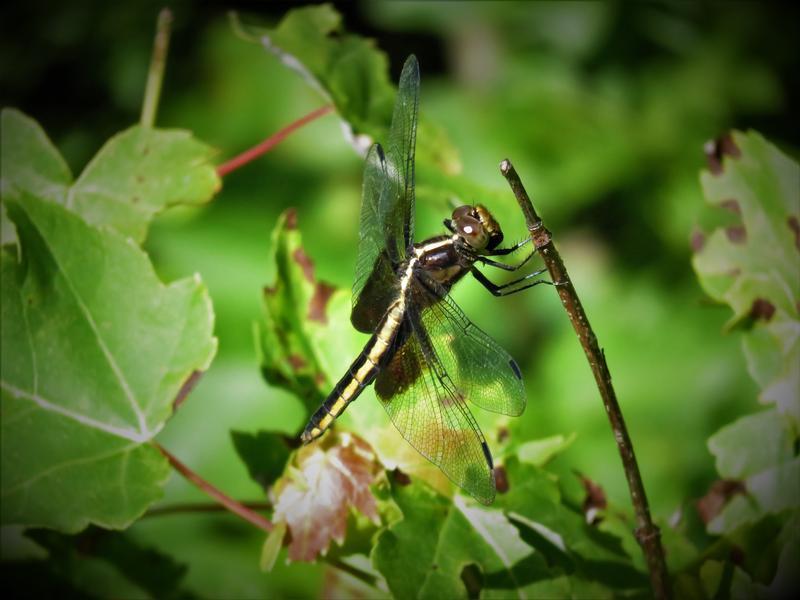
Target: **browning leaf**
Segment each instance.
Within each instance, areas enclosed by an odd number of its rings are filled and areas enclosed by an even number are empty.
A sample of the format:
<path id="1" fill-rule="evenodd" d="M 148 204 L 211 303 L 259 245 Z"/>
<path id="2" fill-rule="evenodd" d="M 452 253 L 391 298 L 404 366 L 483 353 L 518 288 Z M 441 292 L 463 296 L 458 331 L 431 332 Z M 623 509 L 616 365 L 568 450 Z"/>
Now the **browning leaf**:
<path id="1" fill-rule="evenodd" d="M 717 516 L 732 497 L 737 494 L 742 494 L 746 493 L 745 485 L 740 481 L 728 479 L 714 481 L 706 495 L 697 500 L 696 507 L 699 515 L 705 524 L 709 523 Z"/>
<path id="2" fill-rule="evenodd" d="M 286 522 L 292 535 L 288 550 L 289 558 L 294 561 L 313 561 L 320 555 L 326 554 L 333 539 L 341 546 L 344 541 L 350 506 L 356 509 L 375 523 L 379 523 L 376 502 L 370 488 L 379 468 L 377 461 L 369 445 L 359 438 L 343 432 L 339 437 L 336 444 L 326 449 L 319 444 L 304 447 L 297 453 L 294 466 L 290 466 L 286 474 L 275 486 L 274 499 L 275 505 L 274 522 Z"/>

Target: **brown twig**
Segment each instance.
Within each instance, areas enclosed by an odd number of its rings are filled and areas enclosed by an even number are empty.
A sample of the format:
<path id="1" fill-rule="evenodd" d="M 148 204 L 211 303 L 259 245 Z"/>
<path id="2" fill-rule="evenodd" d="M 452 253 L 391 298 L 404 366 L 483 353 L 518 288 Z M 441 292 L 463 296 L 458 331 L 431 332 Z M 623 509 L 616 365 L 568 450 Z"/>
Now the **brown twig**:
<path id="1" fill-rule="evenodd" d="M 228 507 L 221 504 L 209 502 L 196 502 L 194 503 L 179 503 L 153 507 L 146 512 L 142 517 L 153 517 L 176 514 L 201 513 L 210 513 L 228 511 Z M 238 504 L 252 511 L 261 511 L 272 510 L 273 504 L 268 501 L 237 501 Z"/>
<path id="2" fill-rule="evenodd" d="M 593 373 L 615 437 L 622 460 L 636 516 L 637 527 L 635 534 L 647 561 L 653 593 L 657 599 L 670 598 L 669 581 L 658 527 L 652 522 L 646 495 L 632 445 L 611 380 L 611 376 L 603 351 L 600 347 L 561 258 L 553 243 L 551 235 L 536 212 L 511 162 L 507 159 L 500 163 L 501 172 L 508 182 L 524 215 L 533 242 L 543 260 L 586 355 Z"/>
<path id="3" fill-rule="evenodd" d="M 268 510 L 274 508 L 270 502 L 239 502 L 226 495 L 195 473 L 162 446 L 154 442 L 155 447 L 165 456 L 173 468 L 204 492 L 216 500 L 220 504 L 198 503 L 185 503 L 153 508 L 145 513 L 144 517 L 149 517 L 180 513 L 230 511 L 265 532 L 271 532 L 274 524 L 254 511 L 259 510 Z M 335 557 L 326 556 L 322 558 L 331 566 L 343 571 L 373 587 L 378 587 L 378 578 L 371 574 L 354 567 Z"/>
<path id="4" fill-rule="evenodd" d="M 252 161 L 270 150 L 282 141 L 297 129 L 314 120 L 332 111 L 333 105 L 325 105 L 300 118 L 274 134 L 262 142 L 217 167 L 217 174 L 221 177 L 223 177 L 232 171 Z"/>
<path id="5" fill-rule="evenodd" d="M 155 447 L 165 456 L 170 463 L 178 472 L 204 492 L 218 502 L 228 510 L 262 530 L 268 532 L 272 531 L 273 525 L 269 520 L 233 499 L 228 496 L 206 481 L 181 462 L 161 445 L 155 443 Z"/>
<path id="6" fill-rule="evenodd" d="M 163 8 L 158 15 L 156 32 L 153 45 L 153 50 L 148 75 L 140 120 L 140 124 L 145 127 L 153 127 L 155 121 L 165 69 L 173 16 L 169 8 Z"/>

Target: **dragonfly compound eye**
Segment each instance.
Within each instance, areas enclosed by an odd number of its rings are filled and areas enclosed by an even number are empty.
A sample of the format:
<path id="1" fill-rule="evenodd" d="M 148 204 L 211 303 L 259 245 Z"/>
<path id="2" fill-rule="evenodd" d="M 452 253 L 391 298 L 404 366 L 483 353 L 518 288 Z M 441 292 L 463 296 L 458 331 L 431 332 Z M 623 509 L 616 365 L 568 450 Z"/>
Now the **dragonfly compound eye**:
<path id="1" fill-rule="evenodd" d="M 463 216 L 457 222 L 457 230 L 459 235 L 471 246 L 476 249 L 484 249 L 489 241 L 489 237 L 484 227 L 481 222 L 474 218 L 469 216 Z"/>

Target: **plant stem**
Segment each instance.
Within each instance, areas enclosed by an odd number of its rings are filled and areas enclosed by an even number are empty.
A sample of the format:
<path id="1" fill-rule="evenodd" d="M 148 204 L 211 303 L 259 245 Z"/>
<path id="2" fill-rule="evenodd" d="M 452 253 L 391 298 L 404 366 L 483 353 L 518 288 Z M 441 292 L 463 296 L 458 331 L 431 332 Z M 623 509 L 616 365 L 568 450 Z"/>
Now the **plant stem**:
<path id="1" fill-rule="evenodd" d="M 179 503 L 161 506 L 157 506 L 148 510 L 142 517 L 152 517 L 175 514 L 200 513 L 220 512 L 228 510 L 227 506 L 218 503 L 202 502 L 194 503 Z M 271 510 L 273 507 L 272 503 L 267 501 L 237 501 L 238 504 L 250 510 L 254 511 Z"/>
<path id="2" fill-rule="evenodd" d="M 611 376 L 603 351 L 600 347 L 561 258 L 554 245 L 551 235 L 536 212 L 526 191 L 511 162 L 507 159 L 500 163 L 501 172 L 508 182 L 524 215 L 533 243 L 542 257 L 587 357 L 607 413 L 622 460 L 636 516 L 637 527 L 635 534 L 647 561 L 654 596 L 659 599 L 670 598 L 669 580 L 658 528 L 652 521 L 645 491 L 629 435 L 611 380 Z"/>
<path id="3" fill-rule="evenodd" d="M 220 504 L 204 503 L 185 503 L 153 508 L 145 513 L 144 517 L 160 516 L 180 513 L 230 511 L 265 532 L 270 532 L 274 524 L 254 511 L 259 510 L 268 510 L 273 508 L 272 503 L 264 501 L 248 502 L 239 502 L 226 495 L 195 473 L 162 446 L 154 442 L 155 447 L 167 458 L 173 468 L 207 494 L 216 500 Z M 331 566 L 345 572 L 371 586 L 377 588 L 378 580 L 375 576 L 350 565 L 338 558 L 327 556 L 322 558 Z"/>
<path id="4" fill-rule="evenodd" d="M 203 479 L 181 462 L 161 445 L 154 443 L 156 448 L 162 453 L 176 470 L 188 480 L 231 512 L 235 514 L 257 527 L 267 532 L 271 531 L 273 527 L 272 523 L 267 519 L 244 505 L 231 498 Z"/>
<path id="5" fill-rule="evenodd" d="M 153 50 L 148 75 L 140 120 L 140 124 L 145 127 L 150 128 L 154 126 L 163 79 L 165 68 L 173 17 L 172 12 L 167 8 L 163 8 L 158 15 L 156 32 L 153 45 Z"/>
<path id="6" fill-rule="evenodd" d="M 373 588 L 378 589 L 379 579 L 373 575 L 346 563 L 342 559 L 331 557 L 325 557 L 324 559 L 330 566 L 340 570 L 352 576 Z"/>
<path id="7" fill-rule="evenodd" d="M 250 162 L 269 151 L 296 130 L 308 123 L 332 111 L 333 105 L 325 105 L 300 118 L 274 134 L 262 142 L 217 167 L 217 174 L 221 177 L 223 177 L 232 171 Z"/>

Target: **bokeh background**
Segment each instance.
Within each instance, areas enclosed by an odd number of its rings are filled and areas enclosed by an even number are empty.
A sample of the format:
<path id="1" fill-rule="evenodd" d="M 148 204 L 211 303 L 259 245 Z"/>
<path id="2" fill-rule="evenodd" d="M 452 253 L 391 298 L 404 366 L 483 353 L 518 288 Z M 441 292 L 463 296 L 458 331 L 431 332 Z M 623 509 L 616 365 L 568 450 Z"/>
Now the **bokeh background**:
<path id="1" fill-rule="evenodd" d="M 730 310 L 707 301 L 690 266 L 690 235 L 718 218 L 704 207 L 697 174 L 705 167 L 703 143 L 731 128 L 756 129 L 795 157 L 800 146 L 800 123 L 790 110 L 800 102 L 797 30 L 800 10 L 791 4 L 746 2 L 558 3 L 359 2 L 337 5 L 349 31 L 372 38 L 388 55 L 395 81 L 406 55 L 416 53 L 422 68 L 421 112 L 441 127 L 459 152 L 464 172 L 480 184 L 507 193 L 496 166 L 502 158 L 511 157 L 557 242 L 605 352 L 636 449 L 654 515 L 663 524 L 706 492 L 716 473 L 705 440 L 721 426 L 756 409 L 757 388 L 748 375 L 736 333 L 722 333 Z M 236 498 L 257 500 L 261 495 L 231 445 L 229 429 L 297 431 L 307 417 L 301 403 L 287 392 L 268 388 L 260 378 L 251 329 L 260 314 L 260 290 L 273 276 L 269 258 L 270 233 L 281 211 L 296 206 L 305 245 L 320 278 L 346 289 L 351 285 L 356 248 L 362 162 L 342 136 L 336 116 L 328 116 L 302 129 L 268 155 L 226 177 L 223 190 L 207 208 L 172 211 L 156 220 L 145 246 L 166 281 L 197 272 L 208 284 L 216 312 L 219 353 L 212 367 L 158 439 L 204 477 Z M 48 2 L 29 1 L 0 8 L 0 96 L 3 106 L 16 106 L 40 121 L 77 174 L 107 138 L 138 120 L 158 3 Z M 236 8 L 250 22 L 273 24 L 295 3 L 171 3 L 175 18 L 158 125 L 188 129 L 218 150 L 220 163 L 325 102 L 315 91 L 261 48 L 234 35 L 225 11 Z M 530 405 L 511 430 L 524 438 L 576 433 L 574 442 L 550 467 L 577 490 L 576 469 L 604 487 L 612 504 L 627 510 L 628 492 L 614 441 L 583 353 L 555 294 L 541 287 L 514 297 L 497 300 L 469 281 L 455 295 L 466 312 L 516 357 L 526 377 Z M 283 564 L 267 575 L 257 569 L 262 535 L 228 515 L 215 514 L 148 517 L 134 525 L 130 534 L 188 564 L 187 588 L 204 596 L 318 595 L 325 578 L 323 566 Z M 175 475 L 166 488 L 165 503 L 204 500 L 197 490 Z M 444 206 L 418 206 L 419 235 L 438 233 Z M 126 582 L 99 563 L 81 568 L 123 596 Z M 522 219 L 502 224 L 510 240 L 526 235 Z"/>

